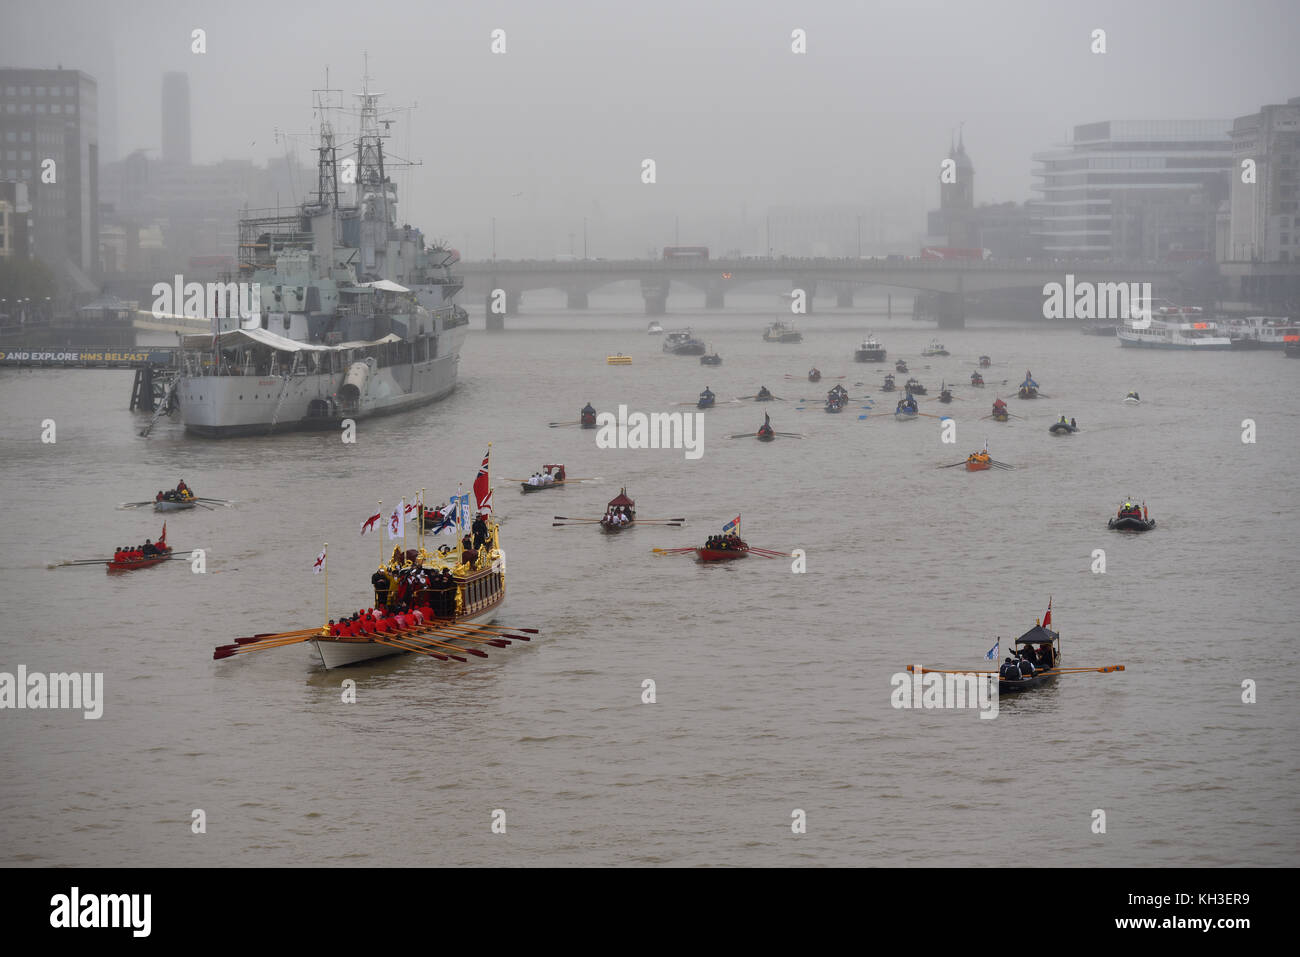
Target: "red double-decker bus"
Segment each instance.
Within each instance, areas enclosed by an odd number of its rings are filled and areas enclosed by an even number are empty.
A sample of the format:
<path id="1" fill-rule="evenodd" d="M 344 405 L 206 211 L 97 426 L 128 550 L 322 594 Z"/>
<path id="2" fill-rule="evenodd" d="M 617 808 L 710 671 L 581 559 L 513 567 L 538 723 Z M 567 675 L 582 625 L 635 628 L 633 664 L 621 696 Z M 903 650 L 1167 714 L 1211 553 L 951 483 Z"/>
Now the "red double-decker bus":
<path id="1" fill-rule="evenodd" d="M 663 251 L 663 259 L 685 259 L 708 260 L 709 256 L 708 246 L 664 246 Z"/>

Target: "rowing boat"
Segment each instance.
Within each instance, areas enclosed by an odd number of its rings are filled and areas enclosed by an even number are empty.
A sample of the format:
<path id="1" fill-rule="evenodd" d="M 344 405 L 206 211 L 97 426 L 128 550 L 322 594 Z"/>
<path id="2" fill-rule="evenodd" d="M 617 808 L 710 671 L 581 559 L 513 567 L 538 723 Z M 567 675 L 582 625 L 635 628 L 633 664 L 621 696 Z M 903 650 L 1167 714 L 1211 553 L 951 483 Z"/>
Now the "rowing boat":
<path id="1" fill-rule="evenodd" d="M 1079 431 L 1078 426 L 1062 421 L 1052 423 L 1049 427 L 1049 431 L 1054 435 L 1069 435 Z"/>
<path id="2" fill-rule="evenodd" d="M 750 547 L 742 541 L 738 540 L 724 548 L 699 547 L 695 549 L 698 559 L 702 563 L 711 563 L 735 560 L 748 557 Z"/>
<path id="3" fill-rule="evenodd" d="M 976 471 L 989 470 L 991 467 L 991 457 L 987 451 L 977 453 L 971 453 L 965 463 L 966 470 L 971 471 Z"/>
<path id="4" fill-rule="evenodd" d="M 635 502 L 626 495 L 626 488 L 621 488 L 619 494 L 608 503 L 606 512 L 600 520 L 600 527 L 604 533 L 616 533 L 629 529 L 635 525 L 636 517 Z M 627 521 L 617 521 L 623 516 Z"/>
<path id="5" fill-rule="evenodd" d="M 1036 625 L 1014 641 L 1017 652 L 1023 648 L 1032 653 L 1035 645 L 1048 664 L 1041 668 L 1035 667 L 1033 675 L 1026 675 L 1015 665 L 1004 665 L 999 672 L 999 695 L 1017 693 L 1037 688 L 1055 681 L 1058 676 L 1062 660 L 1059 643 L 1059 633 L 1041 624 Z M 1017 674 L 1016 678 L 1011 676 L 1013 667 Z M 1047 620 L 1050 624 L 1050 607 Z"/>
<path id="6" fill-rule="evenodd" d="M 543 490 L 563 487 L 565 480 L 565 468 L 563 464 L 544 465 L 542 474 L 551 477 L 553 481 L 534 484 L 527 482 L 521 482 L 521 493 L 528 493 L 538 492 Z"/>
<path id="7" fill-rule="evenodd" d="M 153 566 L 166 560 L 171 556 L 172 548 L 161 541 L 156 547 L 157 553 L 153 556 L 124 560 L 115 559 L 106 563 L 106 572 L 124 572 Z"/>

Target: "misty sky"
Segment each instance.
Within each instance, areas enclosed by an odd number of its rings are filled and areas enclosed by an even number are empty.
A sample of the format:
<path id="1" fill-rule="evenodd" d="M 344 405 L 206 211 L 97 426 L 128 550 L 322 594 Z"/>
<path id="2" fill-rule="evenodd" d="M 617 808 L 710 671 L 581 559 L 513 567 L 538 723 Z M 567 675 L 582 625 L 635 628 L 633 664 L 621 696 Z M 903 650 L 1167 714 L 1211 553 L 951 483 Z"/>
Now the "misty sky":
<path id="1" fill-rule="evenodd" d="M 312 127 L 312 89 L 323 85 L 326 65 L 336 88 L 359 90 L 363 51 L 369 51 L 373 88 L 388 93 L 387 103 L 420 107 L 390 140 L 391 151 L 423 161 L 404 194 L 403 217 L 481 259 L 491 217 L 497 217 L 500 256 L 563 253 L 588 216 L 592 255 L 634 255 L 671 240 L 679 216 L 682 242 L 718 243 L 722 217 L 761 224 L 767 206 L 840 203 L 877 207 L 920 232 L 925 211 L 937 205 L 938 165 L 959 122 L 976 168 L 977 202 L 1032 198 L 1031 154 L 1063 141 L 1073 125 L 1105 119 L 1234 117 L 1300 94 L 1300 1 L 1125 0 L 1085 3 L 894 0 L 878 2 L 537 2 L 260 2 L 0 0 L 0 65 L 79 68 L 99 77 L 115 74 L 118 154 L 160 146 L 160 74 L 182 69 L 191 75 L 194 159 L 267 158 L 293 148 L 307 161 L 306 142 L 276 144 L 274 130 L 307 133 Z M 640 162 L 648 156 L 658 163 L 658 184 L 640 183 Z M 1107 30 L 1109 53 L 1088 52 L 1092 29 Z M 190 53 L 190 30 L 207 30 L 208 53 Z M 493 28 L 506 30 L 508 54 L 488 52 Z M 791 30 L 807 30 L 808 54 L 791 54 Z"/>

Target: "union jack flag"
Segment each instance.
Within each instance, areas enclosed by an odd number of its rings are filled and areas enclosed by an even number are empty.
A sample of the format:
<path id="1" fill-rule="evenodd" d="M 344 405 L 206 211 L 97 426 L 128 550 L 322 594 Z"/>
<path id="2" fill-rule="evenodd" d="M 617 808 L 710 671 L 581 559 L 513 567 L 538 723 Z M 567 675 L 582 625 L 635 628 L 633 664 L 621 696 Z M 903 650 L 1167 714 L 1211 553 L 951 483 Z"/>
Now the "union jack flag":
<path id="1" fill-rule="evenodd" d="M 489 446 L 473 484 L 473 489 L 478 508 L 479 514 L 492 512 L 492 489 L 490 484 L 489 469 L 490 445 Z"/>

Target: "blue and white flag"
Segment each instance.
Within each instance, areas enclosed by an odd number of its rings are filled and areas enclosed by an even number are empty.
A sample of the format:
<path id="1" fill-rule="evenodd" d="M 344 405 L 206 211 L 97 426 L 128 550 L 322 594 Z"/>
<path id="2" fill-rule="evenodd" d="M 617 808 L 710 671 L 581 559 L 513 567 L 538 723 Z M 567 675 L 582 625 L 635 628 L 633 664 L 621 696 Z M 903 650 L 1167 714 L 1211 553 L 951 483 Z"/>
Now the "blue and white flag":
<path id="1" fill-rule="evenodd" d="M 449 505 L 443 515 L 441 522 L 432 530 L 433 534 L 445 533 L 455 535 L 460 527 L 461 499 L 468 496 L 454 496 L 450 496 Z"/>
<path id="2" fill-rule="evenodd" d="M 1000 639 L 985 655 L 986 660 L 994 661 L 998 659 L 1000 644 Z"/>
<path id="3" fill-rule="evenodd" d="M 457 505 L 457 526 L 458 532 L 462 531 L 468 527 L 471 513 L 470 508 L 470 493 L 466 492 L 458 496 L 452 497 Z"/>

